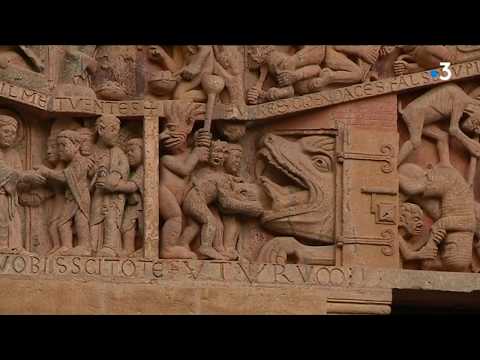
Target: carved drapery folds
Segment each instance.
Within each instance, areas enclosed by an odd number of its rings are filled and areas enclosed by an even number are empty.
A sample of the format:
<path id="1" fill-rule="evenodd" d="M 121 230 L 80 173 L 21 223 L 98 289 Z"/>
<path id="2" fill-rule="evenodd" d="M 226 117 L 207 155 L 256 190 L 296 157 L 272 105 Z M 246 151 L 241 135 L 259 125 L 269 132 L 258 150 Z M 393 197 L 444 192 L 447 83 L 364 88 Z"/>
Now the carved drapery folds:
<path id="1" fill-rule="evenodd" d="M 255 262 L 259 263 L 363 266 L 470 272 L 480 269 L 477 159 L 480 155 L 480 51 L 478 46 L 336 46 L 332 45 L 252 46 L 216 45 L 174 46 L 152 45 L 139 46 L 75 45 L 38 47 L 21 45 L 0 48 L 0 252 L 10 253 L 111 258 L 125 257 Z M 445 81 L 438 78 L 442 62 L 450 62 L 452 77 Z"/>

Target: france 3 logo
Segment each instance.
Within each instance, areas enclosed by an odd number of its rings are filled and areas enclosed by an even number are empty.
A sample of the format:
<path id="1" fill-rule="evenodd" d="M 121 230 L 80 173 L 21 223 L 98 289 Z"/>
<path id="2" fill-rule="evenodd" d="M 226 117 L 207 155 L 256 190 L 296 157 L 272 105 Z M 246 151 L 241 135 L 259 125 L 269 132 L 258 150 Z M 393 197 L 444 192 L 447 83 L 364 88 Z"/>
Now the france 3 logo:
<path id="1" fill-rule="evenodd" d="M 438 78 L 445 81 L 450 79 L 452 75 L 452 73 L 450 69 L 451 63 L 449 62 L 440 62 L 440 66 L 442 67 L 442 72 L 445 74 L 443 75 L 442 76 L 438 70 L 431 70 L 430 73 L 431 77 L 434 79 Z"/>

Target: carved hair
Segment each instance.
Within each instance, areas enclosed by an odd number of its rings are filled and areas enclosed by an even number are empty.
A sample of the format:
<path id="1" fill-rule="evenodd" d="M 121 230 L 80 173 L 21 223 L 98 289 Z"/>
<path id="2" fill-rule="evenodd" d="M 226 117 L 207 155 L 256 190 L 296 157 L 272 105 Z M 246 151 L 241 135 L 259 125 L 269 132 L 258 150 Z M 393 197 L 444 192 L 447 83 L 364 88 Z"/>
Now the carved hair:
<path id="1" fill-rule="evenodd" d="M 82 143 L 82 138 L 81 134 L 76 131 L 70 130 L 62 130 L 57 136 L 57 141 L 61 138 L 65 138 L 69 140 L 74 144 L 77 145 L 81 145 Z"/>
<path id="2" fill-rule="evenodd" d="M 18 129 L 18 115 L 14 112 L 10 110 L 6 109 L 0 109 L 0 126 L 6 126 L 8 125 L 13 126 Z"/>
<path id="3" fill-rule="evenodd" d="M 101 124 L 114 124 L 119 128 L 120 128 L 121 122 L 119 118 L 117 116 L 113 115 L 103 115 L 99 117 L 98 117 L 96 121 L 96 125 L 97 127 Z"/>
<path id="4" fill-rule="evenodd" d="M 243 147 L 239 144 L 232 143 L 228 143 L 227 148 L 227 153 L 232 153 L 230 152 L 238 151 L 243 152 Z"/>
<path id="5" fill-rule="evenodd" d="M 410 214 L 410 217 L 417 216 L 421 218 L 423 217 L 423 210 L 418 205 L 411 203 L 405 202 L 400 205 L 400 226 L 407 226 L 405 217 Z"/>
<path id="6" fill-rule="evenodd" d="M 256 46 L 249 46 L 247 52 L 250 57 L 256 62 L 260 62 L 258 61 L 266 58 L 271 52 L 275 50 L 275 47 L 272 45 L 258 45 Z"/>
<path id="7" fill-rule="evenodd" d="M 129 140 L 126 143 L 127 146 L 137 146 L 141 148 L 143 151 L 143 139 L 139 138 L 133 138 Z"/>

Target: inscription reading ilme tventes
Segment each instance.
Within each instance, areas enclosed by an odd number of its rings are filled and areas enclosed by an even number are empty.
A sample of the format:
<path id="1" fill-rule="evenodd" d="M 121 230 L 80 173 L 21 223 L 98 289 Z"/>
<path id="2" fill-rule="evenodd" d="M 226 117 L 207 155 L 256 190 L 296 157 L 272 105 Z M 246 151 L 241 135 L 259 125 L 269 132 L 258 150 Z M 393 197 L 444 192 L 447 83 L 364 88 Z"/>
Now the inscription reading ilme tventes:
<path id="1" fill-rule="evenodd" d="M 152 260 L 136 258 L 103 258 L 68 256 L 45 257 L 14 255 L 16 254 L 0 254 L 0 275 L 18 275 L 35 276 L 62 275 L 72 277 L 132 279 L 137 281 L 157 279 L 163 281 L 213 281 L 255 284 L 307 285 L 314 286 L 343 287 L 352 286 L 351 282 L 352 274 L 350 268 L 309 265 L 301 265 L 291 264 L 285 265 L 242 262 L 208 261 L 178 260 Z"/>
<path id="2" fill-rule="evenodd" d="M 258 105 L 248 106 L 237 111 L 230 106 L 218 104 L 214 112 L 214 118 L 219 119 L 253 120 L 270 118 L 287 114 L 324 107 L 370 97 L 438 84 L 442 82 L 462 79 L 474 76 L 480 75 L 480 59 L 469 62 L 455 64 L 450 67 L 451 77 L 447 80 L 443 80 L 438 76 L 432 76 L 432 72 L 440 73 L 443 69 L 426 71 L 344 87 L 281 100 L 273 101 Z M 110 114 L 118 116 L 164 116 L 164 104 L 170 100 L 145 100 L 107 101 L 90 98 L 68 97 L 53 97 L 0 80 L 0 96 L 52 112 L 58 112 L 99 115 L 104 114 Z M 197 120 L 204 120 L 200 115 Z"/>
<path id="3" fill-rule="evenodd" d="M 45 94 L 29 89 L 18 86 L 4 81 L 0 81 L 0 96 L 9 99 L 22 103 L 36 107 L 43 110 L 47 110 L 49 98 L 49 96 Z"/>

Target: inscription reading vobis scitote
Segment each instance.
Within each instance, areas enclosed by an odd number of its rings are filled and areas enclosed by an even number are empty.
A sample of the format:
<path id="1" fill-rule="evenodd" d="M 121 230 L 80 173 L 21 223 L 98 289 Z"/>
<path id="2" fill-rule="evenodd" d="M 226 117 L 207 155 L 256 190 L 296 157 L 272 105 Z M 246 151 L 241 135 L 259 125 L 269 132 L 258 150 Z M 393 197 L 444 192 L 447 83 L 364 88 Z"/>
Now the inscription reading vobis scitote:
<path id="1" fill-rule="evenodd" d="M 350 276 L 349 269 L 334 267 L 289 264 L 289 265 L 252 263 L 244 262 L 202 261 L 176 260 L 163 260 L 104 258 L 70 256 L 42 257 L 5 254 L 0 256 L 0 274 L 38 276 L 46 275 L 81 276 L 104 278 L 109 277 L 150 281 L 154 279 L 165 281 L 205 281 L 238 282 L 253 284 L 269 284 L 335 286 L 342 287 L 350 285 Z"/>

